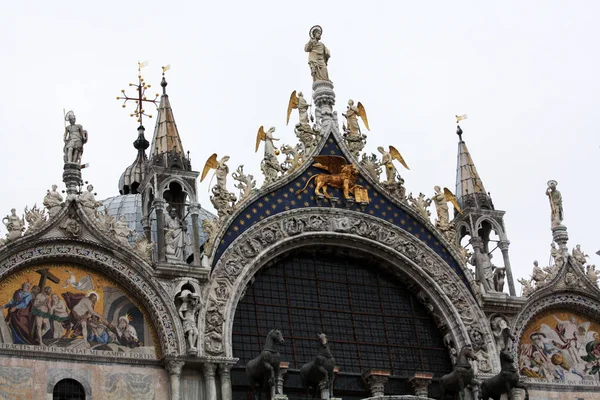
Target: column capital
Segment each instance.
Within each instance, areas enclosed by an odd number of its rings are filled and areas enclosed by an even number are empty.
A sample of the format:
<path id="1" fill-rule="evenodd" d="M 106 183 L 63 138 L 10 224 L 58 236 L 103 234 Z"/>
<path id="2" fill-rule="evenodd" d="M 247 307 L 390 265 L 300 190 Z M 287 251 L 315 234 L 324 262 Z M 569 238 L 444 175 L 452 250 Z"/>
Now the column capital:
<path id="1" fill-rule="evenodd" d="M 152 204 L 156 211 L 156 209 L 164 210 L 164 207 L 166 203 L 164 199 L 160 198 L 155 198 L 152 203 Z"/>
<path id="2" fill-rule="evenodd" d="M 167 361 L 166 365 L 166 369 L 167 369 L 170 375 L 180 375 L 183 367 L 186 363 L 184 361 L 170 360 L 172 361 Z"/>
<path id="3" fill-rule="evenodd" d="M 230 376 L 231 368 L 232 370 L 233 365 L 229 364 L 220 364 L 219 363 L 218 368 L 221 378 Z"/>
<path id="4" fill-rule="evenodd" d="M 371 393 L 372 397 L 379 397 L 384 396 L 385 389 L 385 385 L 387 384 L 390 374 L 390 372 L 386 370 L 370 370 L 363 373 L 363 377 Z"/>
<path id="5" fill-rule="evenodd" d="M 426 373 L 418 372 L 409 377 L 409 382 L 414 391 L 415 396 L 428 397 L 428 388 L 433 378 L 433 373 Z"/>
<path id="6" fill-rule="evenodd" d="M 195 215 L 199 215 L 200 213 L 201 205 L 198 203 L 190 203 L 188 206 L 188 208 L 190 215 L 194 216 Z"/>
<path id="7" fill-rule="evenodd" d="M 480 237 L 474 236 L 472 236 L 470 240 L 470 244 L 474 247 L 472 248 L 478 248 L 482 249 L 483 247 L 483 241 Z"/>
<path id="8" fill-rule="evenodd" d="M 203 371 L 206 378 L 213 378 L 214 380 L 216 369 L 217 369 L 217 365 L 213 363 L 205 362 L 202 366 Z"/>
<path id="9" fill-rule="evenodd" d="M 498 245 L 501 251 L 505 251 L 508 250 L 510 243 L 510 241 L 508 240 L 502 240 L 498 242 Z"/>

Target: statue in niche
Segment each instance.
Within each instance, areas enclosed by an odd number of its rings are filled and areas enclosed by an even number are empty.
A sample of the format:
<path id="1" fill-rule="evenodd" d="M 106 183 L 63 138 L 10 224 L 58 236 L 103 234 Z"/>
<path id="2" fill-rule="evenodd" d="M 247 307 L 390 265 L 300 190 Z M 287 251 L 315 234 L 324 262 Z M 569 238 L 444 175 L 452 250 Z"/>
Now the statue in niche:
<path id="1" fill-rule="evenodd" d="M 73 163 L 80 164 L 83 151 L 83 145 L 88 141 L 88 134 L 86 130 L 84 130 L 80 124 L 76 124 L 76 118 L 73 111 L 69 111 L 65 116 L 65 121 L 69 121 L 69 125 L 65 127 L 64 142 L 64 163 Z"/>
<path id="2" fill-rule="evenodd" d="M 493 268 L 489 254 L 484 253 L 480 247 L 474 247 L 474 253 L 471 257 L 469 263 L 475 267 L 476 271 L 476 280 L 482 285 L 485 292 L 495 292 L 494 288 L 493 277 L 494 275 Z"/>
<path id="3" fill-rule="evenodd" d="M 492 332 L 494 336 L 498 353 L 499 355 L 501 351 L 507 350 L 510 351 L 516 339 L 512 334 L 505 318 L 501 316 L 497 316 L 491 320 L 491 324 Z"/>
<path id="4" fill-rule="evenodd" d="M 54 183 L 51 190 L 49 190 L 43 200 L 43 205 L 47 208 L 48 212 L 50 218 L 53 218 L 61 210 L 63 203 L 63 198 L 61 194 L 57 190 L 58 186 Z"/>
<path id="5" fill-rule="evenodd" d="M 314 82 L 319 81 L 329 81 L 328 71 L 327 67 L 330 56 L 330 51 L 320 40 L 322 36 L 322 28 L 318 25 L 314 25 L 309 32 L 310 40 L 305 46 L 304 50 L 309 53 L 309 60 L 308 62 Z"/>
<path id="6" fill-rule="evenodd" d="M 180 294 L 179 298 L 182 302 L 178 310 L 183 326 L 184 335 L 186 336 L 188 347 L 188 352 L 192 353 L 196 353 L 197 351 L 196 345 L 199 333 L 197 325 L 197 315 L 200 308 L 201 308 L 200 295 L 189 290 L 185 289 Z"/>
<path id="7" fill-rule="evenodd" d="M 504 290 L 504 288 L 506 272 L 505 268 L 496 267 L 494 270 L 493 278 L 494 290 L 497 292 L 502 293 Z"/>
<path id="8" fill-rule="evenodd" d="M 22 236 L 22 234 L 25 229 L 25 221 L 23 217 L 17 216 L 15 208 L 11 209 L 11 213 L 2 219 L 2 222 L 5 226 L 8 232 L 6 236 L 6 241 L 14 240 Z"/>
<path id="9" fill-rule="evenodd" d="M 87 186 L 86 191 L 79 195 L 79 201 L 88 216 L 94 220 L 97 215 L 97 208 L 103 204 L 95 199 L 95 195 L 93 192 L 94 188 L 91 184 Z"/>
<path id="10" fill-rule="evenodd" d="M 549 198 L 551 209 L 551 227 L 553 228 L 559 226 L 562 222 L 564 218 L 562 202 L 562 196 L 560 192 L 556 188 L 558 184 L 556 181 L 552 180 L 548 182 L 548 187 L 546 191 L 546 194 Z"/>
<path id="11" fill-rule="evenodd" d="M 179 217 L 175 207 L 171 206 L 167 215 L 165 215 L 165 252 L 168 260 L 175 261 L 185 261 L 185 252 L 186 248 L 189 244 L 189 239 L 187 233 L 187 227 L 183 221 Z"/>

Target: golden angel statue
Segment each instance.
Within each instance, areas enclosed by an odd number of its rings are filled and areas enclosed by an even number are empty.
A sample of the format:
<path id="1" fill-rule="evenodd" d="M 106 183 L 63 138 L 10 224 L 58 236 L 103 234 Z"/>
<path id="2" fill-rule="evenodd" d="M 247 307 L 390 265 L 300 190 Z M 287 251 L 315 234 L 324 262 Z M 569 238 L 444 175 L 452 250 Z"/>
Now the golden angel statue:
<path id="1" fill-rule="evenodd" d="M 350 133 L 348 134 L 354 135 L 358 135 L 361 133 L 360 128 L 358 122 L 358 117 L 361 118 L 367 130 L 370 130 L 367 117 L 366 111 L 363 105 L 359 102 L 357 106 L 354 106 L 354 101 L 351 99 L 348 101 L 347 112 L 342 114 L 347 120 L 347 129 L 344 130 Z"/>
<path id="2" fill-rule="evenodd" d="M 230 158 L 229 156 L 224 156 L 219 160 L 217 160 L 217 154 L 213 153 L 207 160 L 203 169 L 200 181 L 202 182 L 205 178 L 210 170 L 214 168 L 217 179 L 217 184 L 212 189 L 211 201 L 217 211 L 219 218 L 224 218 L 232 213 L 234 205 L 237 200 L 235 195 L 227 190 L 226 182 L 229 169 L 226 163 Z"/>
<path id="3" fill-rule="evenodd" d="M 224 156 L 217 162 L 217 154 L 213 153 L 207 160 L 203 169 L 200 181 L 201 182 L 203 181 L 210 170 L 213 169 L 215 170 L 215 174 L 217 178 L 217 186 L 224 188 L 226 187 L 226 181 L 229 169 L 226 163 L 230 158 L 229 156 Z"/>
<path id="4" fill-rule="evenodd" d="M 309 126 L 309 117 L 308 110 L 310 106 L 303 97 L 303 93 L 301 92 L 296 93 L 295 89 L 290 96 L 288 104 L 287 114 L 286 121 L 286 125 L 288 125 L 291 113 L 293 109 L 298 109 L 299 115 L 299 125 L 305 126 Z"/>
<path id="5" fill-rule="evenodd" d="M 306 189 L 312 180 L 315 179 L 315 189 L 314 194 L 317 196 L 323 196 L 328 199 L 331 199 L 331 195 L 327 191 L 328 187 L 336 188 L 342 190 L 345 200 L 351 199 L 351 193 L 355 195 L 356 203 L 369 202 L 368 194 L 365 188 L 355 183 L 358 175 L 358 168 L 353 164 L 348 164 L 344 157 L 331 155 L 333 156 L 313 156 L 315 163 L 311 166 L 327 171 L 327 175 L 323 173 L 314 175 L 307 181 L 305 187 L 295 192 L 298 194 Z"/>
<path id="6" fill-rule="evenodd" d="M 445 187 L 442 192 L 439 186 L 434 186 L 435 193 L 432 197 L 433 202 L 435 203 L 437 215 L 436 227 L 445 227 L 449 225 L 449 212 L 447 204 L 449 202 L 451 202 L 459 213 L 462 213 L 462 211 L 455 196 L 449 189 Z"/>
<path id="7" fill-rule="evenodd" d="M 385 166 L 386 176 L 386 182 L 384 183 L 390 184 L 395 182 L 395 178 L 397 170 L 393 164 L 393 160 L 397 160 L 399 162 L 408 170 L 410 169 L 400 153 L 395 147 L 390 145 L 387 152 L 383 146 L 380 146 L 376 149 L 383 155 L 379 166 Z"/>

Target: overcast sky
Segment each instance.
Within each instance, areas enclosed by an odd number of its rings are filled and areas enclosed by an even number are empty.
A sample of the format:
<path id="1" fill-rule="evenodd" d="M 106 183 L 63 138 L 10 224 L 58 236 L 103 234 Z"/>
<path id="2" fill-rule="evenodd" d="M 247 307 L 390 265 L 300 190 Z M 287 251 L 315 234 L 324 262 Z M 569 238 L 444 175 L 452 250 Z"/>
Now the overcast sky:
<path id="1" fill-rule="evenodd" d="M 160 65 L 171 64 L 167 88 L 185 151 L 190 151 L 194 169 L 200 172 L 209 154 L 230 155 L 230 171 L 241 164 L 261 182 L 260 155 L 253 151 L 258 126 L 276 126 L 276 136 L 285 143 L 296 144 L 292 125 L 285 127 L 286 104 L 292 89 L 311 93 L 311 79 L 304 46 L 311 26 L 319 23 L 324 29 L 322 40 L 332 52 L 328 71 L 336 89 L 338 114 L 344 111 L 349 97 L 366 105 L 371 129 L 365 151 L 376 152 L 377 145 L 395 145 L 412 169 L 403 172 L 408 192 L 432 194 L 434 185 L 455 187 L 457 141 L 454 114 L 469 114 L 462 124 L 465 139 L 487 191 L 491 192 L 496 208 L 504 211 L 515 278 L 530 274 L 534 258 L 547 266 L 551 240 L 550 209 L 545 192 L 547 180 L 557 180 L 562 193 L 570 248 L 579 242 L 594 262 L 600 264 L 597 203 L 600 196 L 598 181 L 600 142 L 598 118 L 600 83 L 598 50 L 600 3 L 595 1 L 409 2 L 357 1 L 278 1 L 200 2 L 187 6 L 165 1 L 115 2 L 11 2 L 4 5 L 0 18 L 1 52 L 0 73 L 4 94 L 0 99 L 3 151 L 0 163 L 3 179 L 0 215 L 38 203 L 53 183 L 62 185 L 63 109 L 75 111 L 78 122 L 90 133 L 82 161 L 91 165 L 83 171 L 84 179 L 94 184 L 98 199 L 118 195 L 118 178 L 135 157 L 136 122 L 115 98 L 136 79 L 137 61 L 150 60 L 150 65 L 142 71 L 147 82 L 160 89 Z M 202 206 L 213 211 L 208 194 L 208 182 L 198 185 Z M 155 122 L 145 121 L 149 141 Z"/>

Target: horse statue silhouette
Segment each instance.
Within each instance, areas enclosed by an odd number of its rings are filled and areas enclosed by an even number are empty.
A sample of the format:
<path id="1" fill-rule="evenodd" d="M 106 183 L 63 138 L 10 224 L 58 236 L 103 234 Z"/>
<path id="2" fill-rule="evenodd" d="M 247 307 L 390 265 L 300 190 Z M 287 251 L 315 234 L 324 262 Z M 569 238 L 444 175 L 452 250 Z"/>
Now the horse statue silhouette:
<path id="1" fill-rule="evenodd" d="M 253 400 L 260 400 L 263 392 L 269 386 L 271 393 L 271 398 L 275 397 L 277 385 L 277 378 L 279 374 L 280 362 L 281 356 L 277 347 L 285 342 L 281 333 L 278 329 L 273 329 L 267 335 L 263 349 L 259 356 L 249 361 L 246 365 L 246 373 L 253 396 Z"/>
<path id="2" fill-rule="evenodd" d="M 301 382 L 308 397 L 310 388 L 313 388 L 313 398 L 317 398 L 320 390 L 328 388 L 329 398 L 333 397 L 333 383 L 335 360 L 329 348 L 326 334 L 322 333 L 318 335 L 319 341 L 319 345 L 317 354 L 313 360 L 303 365 L 300 370 L 300 374 Z"/>
<path id="3" fill-rule="evenodd" d="M 521 388 L 525 390 L 525 400 L 529 400 L 529 396 L 527 388 L 519 382 L 519 374 L 514 364 L 514 359 L 512 353 L 506 350 L 500 352 L 501 372 L 494 376 L 483 381 L 481 385 L 481 399 L 486 400 L 492 399 L 497 400 L 501 399 L 502 394 L 506 394 L 510 397 L 510 393 L 513 388 Z"/>
<path id="4" fill-rule="evenodd" d="M 459 394 L 461 400 L 465 399 L 464 389 L 469 385 L 477 386 L 477 382 L 474 377 L 474 371 L 469 361 L 470 360 L 476 360 L 476 356 L 470 344 L 463 346 L 457 357 L 456 363 L 452 372 L 443 376 L 440 380 L 441 391 L 441 395 L 440 399 L 444 399 L 447 393 L 455 395 Z"/>

